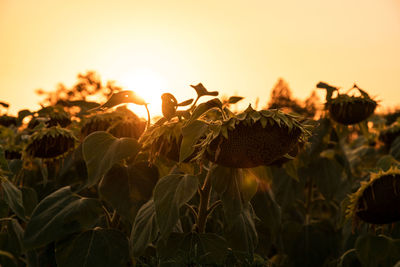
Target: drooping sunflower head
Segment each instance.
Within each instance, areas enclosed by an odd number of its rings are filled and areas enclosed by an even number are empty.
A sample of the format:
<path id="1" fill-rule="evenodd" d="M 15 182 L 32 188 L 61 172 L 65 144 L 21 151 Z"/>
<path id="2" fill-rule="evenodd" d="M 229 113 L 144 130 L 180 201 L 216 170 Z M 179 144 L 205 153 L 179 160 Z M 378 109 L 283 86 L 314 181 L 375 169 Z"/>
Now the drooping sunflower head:
<path id="1" fill-rule="evenodd" d="M 358 123 L 365 120 L 371 115 L 372 115 L 377 105 L 376 101 L 370 98 L 352 96 L 344 95 L 340 95 L 330 101 L 327 105 L 331 118 L 335 121 L 342 124 L 346 125 L 350 125 Z"/>
<path id="2" fill-rule="evenodd" d="M 298 120 L 295 116 L 287 114 L 275 109 L 256 111 L 249 106 L 245 111 L 237 115 L 232 116 L 220 123 L 210 124 L 210 129 L 207 135 L 197 146 L 201 148 L 196 158 L 198 159 L 204 155 L 211 161 L 224 166 L 234 168 L 249 168 L 256 167 L 260 165 L 270 165 L 276 160 L 284 156 L 296 146 L 300 142 L 305 142 L 310 133 Z"/>
<path id="3" fill-rule="evenodd" d="M 180 147 L 182 140 L 182 131 L 183 121 L 174 120 L 163 123 L 162 125 L 153 125 L 144 132 L 139 141 L 143 146 L 143 150 L 149 152 L 150 161 L 154 161 L 155 158 L 161 155 L 166 157 L 174 161 L 179 161 L 179 153 Z"/>
<path id="4" fill-rule="evenodd" d="M 35 132 L 30 138 L 24 152 L 28 157 L 33 158 L 52 159 L 56 159 L 64 156 L 70 151 L 74 149 L 75 147 L 76 138 L 70 130 L 58 126 L 54 126 L 49 128 L 43 128 Z"/>
<path id="5" fill-rule="evenodd" d="M 325 106 L 329 113 L 332 119 L 337 122 L 346 125 L 350 125 L 358 123 L 365 120 L 374 113 L 374 111 L 378 103 L 370 97 L 367 92 L 366 92 L 360 88 L 355 84 L 348 92 L 344 94 L 340 94 L 338 88 L 330 86 L 324 83 L 319 83 L 317 87 L 327 89 L 327 94 Z M 360 96 L 350 95 L 349 92 L 354 89 L 359 90 Z M 335 90 L 337 93 L 336 97 L 332 97 Z"/>
<path id="6" fill-rule="evenodd" d="M 129 137 L 137 139 L 140 137 L 144 130 L 146 125 L 146 122 L 140 119 L 137 115 L 125 108 L 118 108 L 117 110 L 112 112 L 98 113 L 87 118 L 83 125 L 81 129 L 81 133 L 82 139 L 88 135 L 93 132 L 98 131 L 108 131 L 116 137 Z"/>
<path id="7" fill-rule="evenodd" d="M 360 188 L 354 193 L 349 196 L 350 203 L 346 210 L 346 219 L 353 219 L 353 226 L 357 226 L 361 222 L 372 224 L 389 224 L 400 220 L 400 169 L 393 167 L 387 171 L 381 171 L 378 173 L 371 174 L 369 181 L 361 182 Z"/>
<path id="8" fill-rule="evenodd" d="M 13 116 L 3 115 L 1 116 L 0 117 L 0 125 L 6 127 L 13 126 L 11 125 L 17 126 L 18 124 L 18 118 Z"/>
<path id="9" fill-rule="evenodd" d="M 400 122 L 398 121 L 395 122 L 390 125 L 390 126 L 383 130 L 379 133 L 379 140 L 386 144 L 386 145 L 390 146 L 393 141 L 399 136 L 400 136 Z"/>
<path id="10" fill-rule="evenodd" d="M 33 116 L 28 124 L 28 129 L 32 129 L 39 125 L 41 121 L 45 122 L 46 127 L 50 127 L 59 125 L 62 127 L 66 127 L 72 123 L 70 115 L 59 106 L 49 106 L 43 108 L 35 113 L 35 115 Z"/>
<path id="11" fill-rule="evenodd" d="M 81 135 L 83 138 L 96 131 L 105 131 L 115 122 L 122 119 L 121 117 L 112 113 L 98 113 L 96 114 L 91 116 L 87 118 L 83 125 L 81 129 Z"/>
<path id="12" fill-rule="evenodd" d="M 21 159 L 22 155 L 22 147 L 19 145 L 8 145 L 4 147 L 4 155 L 7 160 L 20 159 Z"/>
<path id="13" fill-rule="evenodd" d="M 117 120 L 111 124 L 109 128 L 108 127 L 108 132 L 119 138 L 124 137 L 128 137 L 132 138 L 139 139 L 145 129 L 146 125 L 146 122 L 139 119 L 140 118 L 128 117 L 124 117 L 120 120 Z"/>

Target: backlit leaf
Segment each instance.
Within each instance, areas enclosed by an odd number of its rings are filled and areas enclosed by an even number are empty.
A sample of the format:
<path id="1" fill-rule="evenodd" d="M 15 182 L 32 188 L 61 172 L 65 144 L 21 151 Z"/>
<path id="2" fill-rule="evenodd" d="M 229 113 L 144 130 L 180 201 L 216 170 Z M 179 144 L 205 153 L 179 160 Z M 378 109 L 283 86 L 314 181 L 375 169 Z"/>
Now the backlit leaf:
<path id="1" fill-rule="evenodd" d="M 126 158 L 135 156 L 138 153 L 140 146 L 136 139 L 130 138 L 114 138 L 111 134 L 104 132 L 94 132 L 85 138 L 83 145 L 83 155 L 87 166 L 88 174 L 88 181 L 87 186 L 91 186 L 95 185 L 112 166 L 114 164 Z"/>
<path id="2" fill-rule="evenodd" d="M 154 199 L 157 223 L 159 226 L 162 237 L 167 237 L 179 220 L 179 209 L 187 202 L 191 199 L 198 189 L 198 180 L 196 176 L 188 175 L 173 174 L 164 177 L 159 180 L 154 190 Z"/>
<path id="3" fill-rule="evenodd" d="M 124 234 L 118 230 L 95 228 L 95 229 L 84 232 L 70 239 L 56 243 L 56 254 L 57 266 L 64 267 L 68 267 L 72 266 L 77 267 L 86 267 L 90 266 L 103 267 L 113 266 L 117 267 L 120 266 L 122 267 L 127 266 L 129 259 L 129 254 L 128 241 Z"/>
<path id="4" fill-rule="evenodd" d="M 194 145 L 198 142 L 199 138 L 206 132 L 207 128 L 208 125 L 204 122 L 202 121 L 196 120 L 182 128 L 182 133 L 183 137 L 180 149 L 180 159 L 179 157 L 180 162 L 184 161 L 187 158 L 195 151 Z"/>
<path id="5" fill-rule="evenodd" d="M 32 214 L 31 218 L 26 227 L 24 237 L 24 247 L 27 249 L 31 249 L 43 246 L 49 243 L 60 239 L 89 227 L 91 227 L 94 223 L 103 213 L 101 202 L 97 199 L 85 198 L 71 192 L 71 190 L 69 186 L 59 189 L 46 197 L 37 205 Z"/>

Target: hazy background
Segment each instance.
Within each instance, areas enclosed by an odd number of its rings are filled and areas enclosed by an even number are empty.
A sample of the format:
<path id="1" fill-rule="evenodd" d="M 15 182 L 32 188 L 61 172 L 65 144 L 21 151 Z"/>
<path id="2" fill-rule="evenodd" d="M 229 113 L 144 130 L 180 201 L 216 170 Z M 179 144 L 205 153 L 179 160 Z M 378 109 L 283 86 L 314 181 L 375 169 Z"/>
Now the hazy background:
<path id="1" fill-rule="evenodd" d="M 201 82 L 210 90 L 220 90 L 221 94 L 246 96 L 244 105 L 255 102 L 256 97 L 260 96 L 260 105 L 266 105 L 273 85 L 280 76 L 289 83 L 295 97 L 303 99 L 310 94 L 320 80 L 348 89 L 354 82 L 374 96 L 378 96 L 383 106 L 394 106 L 399 104 L 400 76 L 400 2 L 395 0 L 345 0 L 241 1 L 156 1 L 48 0 L 0 0 L 0 100 L 11 103 L 11 114 L 22 108 L 37 109 L 40 98 L 33 91 L 38 88 L 50 91 L 61 81 L 70 87 L 76 80 L 76 75 L 87 70 L 96 70 L 104 80 L 116 80 L 118 84 L 139 93 L 154 106 L 158 105 L 161 92 L 172 92 L 180 101 L 195 95 L 189 85 Z"/>

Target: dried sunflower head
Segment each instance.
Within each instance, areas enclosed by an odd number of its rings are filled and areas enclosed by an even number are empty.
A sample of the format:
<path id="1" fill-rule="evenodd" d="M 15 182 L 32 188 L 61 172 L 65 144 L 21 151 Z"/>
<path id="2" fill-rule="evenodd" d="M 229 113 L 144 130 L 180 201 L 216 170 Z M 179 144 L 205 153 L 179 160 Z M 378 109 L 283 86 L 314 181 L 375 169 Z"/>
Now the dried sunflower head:
<path id="1" fill-rule="evenodd" d="M 81 129 L 81 134 L 82 138 L 83 138 L 96 131 L 106 131 L 113 123 L 122 119 L 121 117 L 112 113 L 99 113 L 94 115 L 93 115 L 86 119 Z"/>
<path id="2" fill-rule="evenodd" d="M 7 127 L 11 126 L 12 125 L 17 126 L 18 124 L 18 118 L 13 116 L 3 115 L 1 116 L 0 117 L 0 125 Z"/>
<path id="3" fill-rule="evenodd" d="M 137 139 L 140 137 L 144 130 L 146 125 L 146 122 L 142 120 L 135 114 L 126 108 L 122 107 L 115 111 L 106 113 L 98 113 L 87 118 L 83 125 L 81 129 L 81 133 L 82 139 L 88 135 L 93 132 L 98 131 L 108 131 L 116 137 L 129 137 Z"/>
<path id="4" fill-rule="evenodd" d="M 181 121 L 173 120 L 165 123 L 161 125 L 154 125 L 149 128 L 144 132 L 139 141 L 143 144 L 143 150 L 149 152 L 150 160 L 153 161 L 157 157 L 161 155 L 166 157 L 174 161 L 179 161 L 179 155 L 180 147 L 182 140 L 182 130 L 183 122 Z"/>
<path id="5" fill-rule="evenodd" d="M 116 137 L 120 138 L 123 137 L 128 137 L 132 138 L 139 139 L 145 129 L 146 125 L 146 122 L 141 120 L 138 117 L 137 119 L 130 117 L 126 118 L 124 118 L 115 122 L 109 127 L 108 131 Z"/>
<path id="6" fill-rule="evenodd" d="M 375 109 L 377 105 L 377 102 L 370 98 L 368 94 L 356 85 L 354 85 L 349 91 L 353 89 L 358 89 L 362 96 L 351 96 L 347 93 L 341 95 L 337 89 L 337 95 L 335 98 L 327 97 L 327 101 L 325 105 L 328 110 L 330 115 L 333 120 L 339 123 L 346 125 L 350 125 L 358 123 L 367 119 L 371 115 L 373 114 Z"/>
<path id="7" fill-rule="evenodd" d="M 32 129 L 39 125 L 41 121 L 45 121 L 46 127 L 50 127 L 59 125 L 62 127 L 67 127 L 72 122 L 69 113 L 65 112 L 61 107 L 57 106 L 48 106 L 50 107 L 45 107 L 40 110 L 37 112 L 37 116 L 33 117 L 32 118 L 28 124 L 28 129 Z"/>
<path id="8" fill-rule="evenodd" d="M 22 148 L 20 146 L 14 145 L 9 145 L 11 146 L 6 146 L 4 150 L 4 155 L 7 160 L 20 159 L 21 159 L 22 155 Z"/>
<path id="9" fill-rule="evenodd" d="M 349 196 L 350 203 L 346 210 L 346 219 L 353 219 L 353 225 L 356 226 L 361 221 L 372 224 L 389 224 L 400 220 L 400 170 L 396 168 L 392 168 L 385 172 L 373 173 L 368 182 L 361 182 L 360 188 L 354 193 Z"/>
<path id="10" fill-rule="evenodd" d="M 37 131 L 32 135 L 31 134 L 30 139 L 25 149 L 26 156 L 33 158 L 54 159 L 62 157 L 75 148 L 75 143 L 76 139 L 71 131 L 67 129 L 62 128 L 58 126 L 54 126 L 49 128 L 43 128 Z"/>
<path id="11" fill-rule="evenodd" d="M 379 139 L 387 145 L 390 146 L 393 141 L 399 136 L 400 136 L 400 123 L 397 121 L 396 121 L 387 128 L 381 131 L 379 135 Z"/>
<path id="12" fill-rule="evenodd" d="M 249 106 L 245 111 L 228 119 L 210 126 L 210 130 L 206 137 L 197 145 L 201 149 L 196 157 L 198 159 L 204 155 L 211 161 L 224 166 L 234 168 L 251 168 L 263 165 L 270 165 L 276 160 L 284 156 L 296 146 L 301 141 L 305 141 L 309 135 L 309 131 L 292 115 L 286 114 L 279 110 L 268 110 L 256 111 Z"/>

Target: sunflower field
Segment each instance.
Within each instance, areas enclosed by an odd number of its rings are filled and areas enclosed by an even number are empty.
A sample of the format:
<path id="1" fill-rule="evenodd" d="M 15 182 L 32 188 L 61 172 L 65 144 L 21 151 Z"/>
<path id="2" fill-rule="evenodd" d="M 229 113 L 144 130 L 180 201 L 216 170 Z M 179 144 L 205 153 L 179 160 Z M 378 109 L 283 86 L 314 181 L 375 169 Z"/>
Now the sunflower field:
<path id="1" fill-rule="evenodd" d="M 377 114 L 375 110 L 378 104 L 368 93 L 356 85 L 346 92 L 324 82 L 315 86 L 326 93 L 326 102 L 312 116 L 305 112 L 288 112 L 283 108 L 255 109 L 250 105 L 240 112 L 232 108 L 243 98 L 238 96 L 219 98 L 217 91 L 208 91 L 201 83 L 192 86 L 194 99 L 179 101 L 170 92 L 162 95 L 162 117 L 152 119 L 146 102 L 134 93 L 110 86 L 101 105 L 86 97 L 100 92 L 103 87 L 89 80 L 74 91 L 62 90 L 67 95 L 49 95 L 48 104 L 36 111 L 22 110 L 14 117 L 3 111 L 0 116 L 0 266 L 77 266 L 269 266 L 273 267 L 322 266 L 400 266 L 400 132 L 400 123 L 395 114 Z M 146 119 L 140 118 L 127 108 L 128 103 L 141 106 L 149 112 Z M 9 105 L 0 101 L 4 109 Z M 78 93 L 83 98 L 73 98 Z"/>

